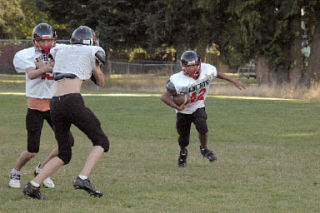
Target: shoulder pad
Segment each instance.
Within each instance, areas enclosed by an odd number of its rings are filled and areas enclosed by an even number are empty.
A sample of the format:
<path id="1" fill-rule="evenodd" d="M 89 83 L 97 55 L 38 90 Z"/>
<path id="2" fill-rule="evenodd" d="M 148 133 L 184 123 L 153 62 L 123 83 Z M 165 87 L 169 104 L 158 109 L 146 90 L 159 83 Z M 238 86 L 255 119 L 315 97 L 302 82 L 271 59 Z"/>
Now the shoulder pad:
<path id="1" fill-rule="evenodd" d="M 176 94 L 177 92 L 175 87 L 173 83 L 169 80 L 168 81 L 166 87 L 168 91 L 172 94 Z"/>
<path id="2" fill-rule="evenodd" d="M 104 52 L 100 50 L 95 53 L 96 60 L 100 63 L 105 64 L 106 62 L 106 56 Z"/>

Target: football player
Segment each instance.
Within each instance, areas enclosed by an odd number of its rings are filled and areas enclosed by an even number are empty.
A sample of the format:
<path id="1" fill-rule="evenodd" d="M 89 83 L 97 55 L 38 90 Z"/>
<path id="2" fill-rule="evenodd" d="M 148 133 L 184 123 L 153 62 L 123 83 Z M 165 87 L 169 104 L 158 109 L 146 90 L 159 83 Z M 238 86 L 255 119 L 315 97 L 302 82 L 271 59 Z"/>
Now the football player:
<path id="1" fill-rule="evenodd" d="M 101 128 L 100 122 L 90 109 L 85 106 L 84 101 L 80 92 L 83 81 L 91 78 L 98 86 L 104 86 L 104 75 L 99 65 L 105 63 L 105 52 L 98 44 L 96 36 L 93 30 L 86 26 L 79 26 L 72 34 L 70 41 L 71 45 L 58 46 L 50 51 L 55 61 L 53 72 L 54 79 L 57 81 L 57 89 L 51 101 L 51 116 L 53 124 L 55 127 L 55 136 L 58 142 L 58 146 L 59 154 L 48 162 L 44 167 L 39 175 L 38 175 L 26 185 L 23 191 L 25 195 L 38 199 L 47 199 L 40 193 L 40 184 L 47 178 L 54 173 L 60 168 L 70 162 L 72 153 L 70 140 L 67 136 L 71 126 L 73 124 L 86 134 L 91 141 L 93 145 L 83 169 L 74 181 L 73 185 L 75 189 L 81 189 L 96 197 L 100 197 L 104 194 L 94 187 L 88 178 L 93 168 L 101 157 L 103 153 L 109 151 L 109 140 Z"/>
<path id="2" fill-rule="evenodd" d="M 56 33 L 53 27 L 46 23 L 40 23 L 34 27 L 32 35 L 34 46 L 17 52 L 14 57 L 13 62 L 15 68 L 18 73 L 26 73 L 26 95 L 28 99 L 27 104 L 28 106 L 26 118 L 27 140 L 27 150 L 22 152 L 10 174 L 9 187 L 16 188 L 20 188 L 20 180 L 21 170 L 24 165 L 39 152 L 40 138 L 44 120 L 53 128 L 50 115 L 50 101 L 56 88 L 52 73 L 53 62 L 49 56 L 50 49 L 56 46 Z M 56 147 L 44 162 L 36 167 L 34 174 L 37 175 L 48 161 L 59 153 Z M 55 184 L 49 176 L 43 182 L 44 187 L 54 188 Z"/>
<path id="3" fill-rule="evenodd" d="M 180 148 L 180 153 L 178 159 L 178 167 L 185 167 L 187 164 L 187 157 L 188 153 L 187 146 L 189 145 L 190 131 L 191 125 L 193 122 L 199 134 L 200 146 L 200 153 L 211 162 L 217 160 L 216 156 L 207 146 L 208 134 L 207 119 L 207 115 L 205 111 L 205 100 L 209 90 L 210 83 L 215 77 L 226 80 L 232 83 L 241 90 L 246 87 L 240 82 L 220 72 L 213 66 L 206 63 L 202 63 L 199 55 L 194 51 L 189 50 L 182 53 L 181 60 L 182 71 L 172 75 L 169 79 L 166 86 L 166 92 L 161 96 L 161 100 L 168 105 L 176 109 L 176 128 L 179 135 L 178 141 Z M 179 106 L 172 100 L 172 97 L 178 94 L 187 94 L 190 98 L 190 102 L 187 102 Z"/>

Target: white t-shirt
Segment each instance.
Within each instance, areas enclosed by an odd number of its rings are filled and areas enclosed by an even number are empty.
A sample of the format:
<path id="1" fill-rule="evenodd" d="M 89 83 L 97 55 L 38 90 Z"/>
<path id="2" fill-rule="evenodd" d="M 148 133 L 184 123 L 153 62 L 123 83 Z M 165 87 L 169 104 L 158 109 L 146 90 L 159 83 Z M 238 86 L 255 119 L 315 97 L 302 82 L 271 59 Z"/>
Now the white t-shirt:
<path id="1" fill-rule="evenodd" d="M 34 79 L 29 78 L 27 72 L 26 74 L 26 69 L 31 68 L 36 68 L 35 61 L 36 63 L 36 58 L 41 57 L 43 61 L 50 61 L 50 58 L 46 57 L 45 57 L 38 51 L 33 47 L 31 47 L 19 51 L 16 53 L 13 60 L 13 64 L 15 68 L 18 73 L 25 73 L 26 79 L 26 95 L 27 97 L 38 98 L 52 98 L 53 95 L 56 89 L 56 84 L 54 80 L 53 79 L 52 73 L 45 73 Z"/>
<path id="2" fill-rule="evenodd" d="M 101 47 L 97 46 L 90 46 L 78 44 L 73 45 L 61 45 L 54 48 L 50 50 L 51 55 L 52 55 L 55 61 L 55 66 L 54 64 L 53 72 L 62 73 L 70 73 L 75 75 L 82 80 L 87 80 L 91 78 L 92 72 L 96 66 L 96 59 L 95 54 L 99 51 L 105 51 Z"/>
<path id="3" fill-rule="evenodd" d="M 186 75 L 181 71 L 171 76 L 167 84 L 167 90 L 173 93 L 182 94 L 180 93 L 189 94 L 191 101 L 185 109 L 181 111 L 175 111 L 177 112 L 187 114 L 191 114 L 199 108 L 205 107 L 204 102 L 207 96 L 209 89 L 210 83 L 217 75 L 217 71 L 215 67 L 209 64 L 205 63 L 201 63 L 201 71 L 200 75 L 198 79 L 194 79 Z"/>

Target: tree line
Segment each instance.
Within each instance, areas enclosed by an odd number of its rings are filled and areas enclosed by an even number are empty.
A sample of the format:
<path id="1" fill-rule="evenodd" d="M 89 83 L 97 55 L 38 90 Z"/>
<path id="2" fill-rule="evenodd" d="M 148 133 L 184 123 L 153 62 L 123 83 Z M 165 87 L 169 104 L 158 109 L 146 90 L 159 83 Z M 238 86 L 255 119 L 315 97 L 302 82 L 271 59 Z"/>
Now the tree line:
<path id="1" fill-rule="evenodd" d="M 8 36 L 15 37 L 28 37 L 27 32 L 38 22 L 45 21 L 53 24 L 57 28 L 59 39 L 69 39 L 71 31 L 80 25 L 87 25 L 95 30 L 105 48 L 112 48 L 115 54 L 140 48 L 151 54 L 170 48 L 174 49 L 178 57 L 185 49 L 196 49 L 203 58 L 208 49 L 214 49 L 218 51 L 223 62 L 233 68 L 237 68 L 251 62 L 255 63 L 258 84 L 280 84 L 303 85 L 308 87 L 320 81 L 320 30 L 320 0 L 164 0 L 43 0 L 13 0 L 9 1 L 0 0 L 1 5 L 0 12 L 0 37 Z M 310 52 L 301 51 L 303 47 Z M 9 9 L 11 4 L 12 10 Z"/>

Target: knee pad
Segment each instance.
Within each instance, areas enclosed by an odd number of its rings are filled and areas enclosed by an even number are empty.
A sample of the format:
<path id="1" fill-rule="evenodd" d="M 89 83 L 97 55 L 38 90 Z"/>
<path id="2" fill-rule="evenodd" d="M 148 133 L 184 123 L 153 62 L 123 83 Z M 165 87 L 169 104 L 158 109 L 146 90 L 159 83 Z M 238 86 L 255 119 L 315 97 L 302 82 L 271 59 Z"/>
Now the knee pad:
<path id="1" fill-rule="evenodd" d="M 204 121 L 202 122 L 197 123 L 196 128 L 199 133 L 204 135 L 205 134 L 208 132 L 208 128 L 206 122 Z"/>
<path id="2" fill-rule="evenodd" d="M 106 137 L 105 140 L 101 140 L 94 142 L 93 143 L 94 146 L 101 146 L 104 150 L 104 152 L 108 152 L 109 148 L 109 141 Z"/>
<path id="3" fill-rule="evenodd" d="M 32 144 L 28 144 L 27 146 L 27 150 L 30 154 L 31 153 L 37 154 L 39 151 L 39 146 L 33 144 L 32 146 Z"/>
<path id="4" fill-rule="evenodd" d="M 100 132 L 100 133 L 95 135 L 94 137 L 91 137 L 92 144 L 95 146 L 101 146 L 104 150 L 104 152 L 107 152 L 109 149 L 109 141 L 107 136 L 101 131 Z"/>
<path id="5" fill-rule="evenodd" d="M 72 155 L 71 149 L 69 150 L 65 150 L 61 152 L 60 153 L 60 149 L 59 152 L 58 157 L 63 161 L 65 165 L 69 163 L 71 161 Z"/>
<path id="6" fill-rule="evenodd" d="M 180 146 L 187 147 L 189 144 L 189 137 L 185 137 L 179 136 L 178 142 Z"/>
<path id="7" fill-rule="evenodd" d="M 208 129 L 206 126 L 205 128 L 201 128 L 197 129 L 198 131 L 201 135 L 205 135 L 208 131 Z"/>

